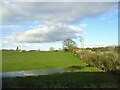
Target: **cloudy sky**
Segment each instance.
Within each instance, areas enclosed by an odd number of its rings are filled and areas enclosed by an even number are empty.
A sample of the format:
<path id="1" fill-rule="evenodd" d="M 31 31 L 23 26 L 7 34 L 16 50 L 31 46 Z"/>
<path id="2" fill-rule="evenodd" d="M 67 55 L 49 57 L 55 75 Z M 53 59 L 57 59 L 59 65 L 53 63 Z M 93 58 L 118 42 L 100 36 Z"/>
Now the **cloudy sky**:
<path id="1" fill-rule="evenodd" d="M 100 46 L 117 45 L 118 43 L 118 3 L 116 2 L 12 2 L 8 1 L 10 0 L 5 0 L 0 3 L 0 8 L 3 12 L 0 12 L 0 16 L 2 16 L 0 19 L 0 29 L 2 30 L 0 42 L 2 46 L 1 48 L 8 49 L 14 49 L 18 46 L 22 49 L 34 49 L 49 50 L 50 47 L 54 47 L 55 49 L 62 48 L 62 41 L 66 39 L 70 38 L 76 42 L 79 48 L 80 46 L 80 38 L 78 37 L 82 36 L 84 39 L 84 46 L 87 47 Z"/>

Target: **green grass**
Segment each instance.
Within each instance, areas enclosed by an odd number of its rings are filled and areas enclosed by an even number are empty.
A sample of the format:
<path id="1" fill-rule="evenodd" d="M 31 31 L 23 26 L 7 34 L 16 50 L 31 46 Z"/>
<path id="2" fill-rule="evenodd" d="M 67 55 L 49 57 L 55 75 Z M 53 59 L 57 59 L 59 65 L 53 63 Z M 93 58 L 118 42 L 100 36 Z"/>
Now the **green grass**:
<path id="1" fill-rule="evenodd" d="M 95 73 L 87 72 L 69 72 L 65 73 L 55 74 L 39 76 L 31 77 L 33 76 L 27 77 L 11 78 L 3 78 L 3 89 L 4 87 L 7 88 L 12 88 L 10 87 L 15 88 L 13 87 L 20 88 L 24 87 L 28 88 L 32 88 L 47 87 L 47 88 L 49 87 L 53 88 L 58 87 L 94 87 L 92 88 L 97 87 L 110 87 L 115 88 L 113 87 L 118 87 L 118 81 L 117 76 L 113 75 L 110 73 L 101 72 L 97 73 L 93 72 Z"/>
<path id="2" fill-rule="evenodd" d="M 30 88 L 49 87 L 55 88 L 56 87 L 96 87 L 118 87 L 118 80 L 117 76 L 110 73 L 103 72 L 103 71 L 97 68 L 93 67 L 87 67 L 87 64 L 81 60 L 80 60 L 71 53 L 69 52 L 3 52 L 2 55 L 2 66 L 3 72 L 13 71 L 34 70 L 42 70 L 60 68 L 65 68 L 65 72 L 63 73 L 47 75 L 35 76 L 24 77 L 10 78 L 3 78 L 2 81 L 3 88 L 24 88 L 22 87 Z"/>
<path id="3" fill-rule="evenodd" d="M 95 67 L 83 67 L 79 66 L 81 67 L 77 66 L 70 66 L 72 67 L 68 67 L 64 69 L 66 73 L 67 72 L 106 72 L 102 70 Z"/>
<path id="4" fill-rule="evenodd" d="M 34 70 L 44 70 L 49 69 L 62 68 L 70 66 L 83 66 L 83 67 L 87 65 L 86 63 L 81 60 L 80 60 L 71 53 L 69 52 L 17 52 L 3 51 L 2 54 L 2 68 L 3 72 L 13 71 Z"/>
<path id="5" fill-rule="evenodd" d="M 104 71 L 95 67 L 86 67 L 80 70 L 82 72 L 104 72 Z"/>
<path id="6" fill-rule="evenodd" d="M 2 52 L 0 50 L 0 73 L 2 70 Z"/>

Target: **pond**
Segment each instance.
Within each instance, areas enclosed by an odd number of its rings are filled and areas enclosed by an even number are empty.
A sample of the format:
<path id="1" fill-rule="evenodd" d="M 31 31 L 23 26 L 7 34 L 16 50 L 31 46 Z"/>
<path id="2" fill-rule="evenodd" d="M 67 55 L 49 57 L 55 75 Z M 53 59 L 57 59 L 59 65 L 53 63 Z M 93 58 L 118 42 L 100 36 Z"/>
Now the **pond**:
<path id="1" fill-rule="evenodd" d="M 6 72 L 0 73 L 0 78 L 4 78 L 13 77 L 21 77 L 32 76 L 45 75 L 59 73 L 64 72 L 64 69 L 63 68 L 59 68 L 59 69 L 45 70 L 38 70 L 26 71 L 22 71 L 10 72 Z"/>

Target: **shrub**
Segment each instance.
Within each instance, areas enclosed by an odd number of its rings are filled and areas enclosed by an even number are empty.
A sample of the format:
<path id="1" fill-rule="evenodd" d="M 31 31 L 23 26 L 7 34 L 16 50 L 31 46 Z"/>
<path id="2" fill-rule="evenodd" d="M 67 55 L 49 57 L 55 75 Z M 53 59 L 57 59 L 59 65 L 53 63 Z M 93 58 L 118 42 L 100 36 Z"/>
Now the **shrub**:
<path id="1" fill-rule="evenodd" d="M 84 60 L 88 65 L 89 63 L 89 66 L 94 66 L 103 70 L 107 71 L 111 71 L 120 70 L 120 61 L 117 59 L 119 59 L 118 56 L 118 52 L 114 49 L 113 48 L 111 49 L 112 48 L 108 49 L 107 47 L 107 50 L 104 50 L 102 47 L 102 51 L 95 49 L 94 51 L 86 49 L 82 50 L 78 49 L 80 50 L 75 50 L 74 53 L 80 60 Z"/>

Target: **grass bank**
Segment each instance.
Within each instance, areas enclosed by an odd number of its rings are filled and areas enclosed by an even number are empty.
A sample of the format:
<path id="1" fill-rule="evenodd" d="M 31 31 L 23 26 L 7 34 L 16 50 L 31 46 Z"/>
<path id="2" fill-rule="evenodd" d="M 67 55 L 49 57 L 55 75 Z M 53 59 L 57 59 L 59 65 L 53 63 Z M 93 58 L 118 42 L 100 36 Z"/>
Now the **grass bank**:
<path id="1" fill-rule="evenodd" d="M 2 68 L 3 72 L 14 71 L 32 70 L 45 70 L 49 69 L 62 68 L 72 66 L 81 66 L 83 67 L 87 65 L 86 63 L 81 60 L 80 60 L 71 53 L 69 52 L 19 52 L 7 51 L 3 51 L 2 54 Z"/>
<path id="2" fill-rule="evenodd" d="M 21 77 L 11 78 L 3 78 L 2 81 L 3 88 L 44 88 L 48 87 L 47 88 L 72 87 L 94 87 L 104 87 L 102 88 L 109 87 L 116 88 L 119 86 L 118 83 L 118 76 L 110 73 L 105 72 L 95 67 L 87 67 L 87 64 L 81 60 L 80 60 L 71 53 L 69 52 L 12 52 L 8 51 L 10 52 L 3 52 L 2 56 L 3 66 L 3 72 L 14 71 L 33 70 L 42 70 L 59 68 L 63 68 L 67 67 L 64 73 L 55 74 L 38 76 Z"/>
<path id="3" fill-rule="evenodd" d="M 16 78 L 4 78 L 3 81 L 3 88 L 54 88 L 65 87 L 63 88 L 67 87 L 68 89 L 68 87 L 72 88 L 76 87 L 80 88 L 83 87 L 87 88 L 85 87 L 101 87 L 105 88 L 105 87 L 109 88 L 107 87 L 117 88 L 118 86 L 118 81 L 117 76 L 110 74 L 112 73 L 98 72 L 68 72 L 64 73 L 48 75 L 38 76 L 33 77 L 35 76 Z"/>

